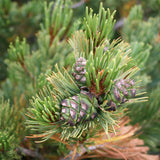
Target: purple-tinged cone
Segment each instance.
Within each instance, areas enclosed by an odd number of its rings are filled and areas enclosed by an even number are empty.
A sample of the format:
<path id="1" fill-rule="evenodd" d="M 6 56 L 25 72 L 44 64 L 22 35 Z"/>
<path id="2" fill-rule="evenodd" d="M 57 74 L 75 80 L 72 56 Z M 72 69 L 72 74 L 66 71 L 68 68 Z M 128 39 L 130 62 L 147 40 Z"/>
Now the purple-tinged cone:
<path id="1" fill-rule="evenodd" d="M 107 103 L 107 107 L 110 107 L 106 110 L 111 111 L 115 111 L 117 107 L 122 106 L 120 105 L 128 101 L 129 98 L 134 98 L 136 94 L 136 89 L 134 88 L 135 84 L 134 80 L 130 79 L 122 79 L 117 81 L 116 81 L 112 91 L 112 92 L 110 93 L 114 95 L 112 99 Z"/>
<path id="2" fill-rule="evenodd" d="M 85 75 L 86 71 L 85 67 L 87 62 L 85 58 L 81 57 L 79 58 L 78 58 L 75 64 L 73 70 L 74 68 L 74 72 L 72 74 L 77 82 L 85 83 L 86 82 L 86 78 Z"/>
<path id="3" fill-rule="evenodd" d="M 81 91 L 81 94 L 74 96 L 71 97 L 67 99 L 64 99 L 61 103 L 61 108 L 62 106 L 61 113 L 61 117 L 60 119 L 71 126 L 73 126 L 80 122 L 82 122 L 94 119 L 97 115 L 97 113 L 95 107 L 94 108 L 91 101 L 94 100 L 92 99 L 96 100 L 91 93 L 83 91 Z M 97 105 L 98 107 L 98 104 Z"/>
<path id="4" fill-rule="evenodd" d="M 119 102 L 120 102 L 124 99 L 122 98 L 134 98 L 136 94 L 136 89 L 132 87 L 136 86 L 135 85 L 135 84 L 134 80 L 130 79 L 122 79 L 118 81 L 115 83 L 115 85 L 113 91 L 115 99 Z"/>

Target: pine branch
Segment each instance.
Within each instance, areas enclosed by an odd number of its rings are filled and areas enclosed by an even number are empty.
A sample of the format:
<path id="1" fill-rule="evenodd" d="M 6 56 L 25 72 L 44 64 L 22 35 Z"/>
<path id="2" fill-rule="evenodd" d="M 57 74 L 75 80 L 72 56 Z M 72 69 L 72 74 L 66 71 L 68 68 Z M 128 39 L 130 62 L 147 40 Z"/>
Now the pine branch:
<path id="1" fill-rule="evenodd" d="M 15 150 L 17 150 L 18 154 L 21 154 L 28 157 L 38 158 L 40 160 L 45 160 L 45 159 L 40 153 L 36 151 L 32 151 L 32 150 L 21 147 L 19 147 Z"/>
<path id="2" fill-rule="evenodd" d="M 33 85 L 34 83 L 34 76 L 30 73 L 25 64 L 23 60 L 23 62 L 18 60 L 19 63 L 27 75 L 28 76 L 31 78 Z"/>
<path id="3" fill-rule="evenodd" d="M 8 51 L 9 53 L 10 60 L 17 62 L 18 62 L 23 69 L 25 73 L 27 76 L 28 78 L 29 76 L 32 82 L 33 85 L 34 83 L 34 78 L 33 74 L 30 73 L 32 72 L 30 72 L 25 64 L 25 59 L 30 53 L 30 48 L 28 44 L 26 43 L 26 39 L 23 39 L 23 41 L 19 41 L 21 40 L 17 37 L 17 38 L 14 45 L 11 42 L 10 47 Z"/>
<path id="4" fill-rule="evenodd" d="M 74 9 L 75 9 L 82 6 L 84 4 L 88 2 L 89 1 L 91 0 L 81 0 L 81 1 L 74 4 L 70 6 L 67 7 Z M 56 4 L 53 4 L 51 12 L 52 13 L 54 9 L 55 5 Z M 66 6 L 63 5 L 62 7 L 64 8 Z"/>
<path id="5" fill-rule="evenodd" d="M 81 6 L 87 2 L 91 0 L 81 0 L 81 1 L 76 3 L 72 5 L 72 8 L 75 9 Z"/>
<path id="6" fill-rule="evenodd" d="M 2 158 L 10 159 L 14 157 L 11 157 L 18 154 L 16 152 L 15 154 L 15 149 L 20 145 L 20 141 L 21 139 L 23 133 L 24 135 L 24 128 L 22 125 L 22 117 L 20 114 L 20 110 L 15 106 L 11 106 L 10 107 L 9 102 L 4 102 L 2 98 L 2 102 L 0 104 L 0 111 L 1 109 L 0 116 L 0 129 L 1 127 L 0 134 L 0 159 Z"/>
<path id="7" fill-rule="evenodd" d="M 94 147 L 88 146 L 86 141 L 90 138 L 90 142 L 94 142 L 96 133 L 102 130 L 110 139 L 110 133 L 116 133 L 119 120 L 125 113 L 125 106 L 130 102 L 134 103 L 142 100 L 143 98 L 136 97 L 137 84 L 132 77 L 138 72 L 140 66 L 141 66 L 144 54 L 139 55 L 139 48 L 132 51 L 131 46 L 120 39 L 114 40 L 110 44 L 109 39 L 115 23 L 114 17 L 115 11 L 111 14 L 109 8 L 106 12 L 101 3 L 98 14 L 93 14 L 93 10 L 86 8 L 86 16 L 84 19 L 84 23 L 83 30 L 76 31 L 76 32 L 69 41 L 74 50 L 75 58 L 75 62 L 72 63 L 73 67 L 72 71 L 62 70 L 56 66 L 57 71 L 55 71 L 47 77 L 48 83 L 32 101 L 31 106 L 28 108 L 27 119 L 26 123 L 30 129 L 34 131 L 30 138 L 37 138 L 39 139 L 38 143 L 46 141 L 48 139 L 54 139 L 63 144 L 68 150 L 72 150 L 75 157 L 79 145 L 90 147 L 91 151 Z M 50 14 L 52 3 L 45 5 L 45 24 L 43 27 L 42 36 L 48 34 L 49 38 L 45 42 L 43 38 L 38 41 L 42 43 L 47 50 L 47 57 L 49 54 L 49 50 L 54 46 L 56 47 L 58 40 L 62 38 L 69 24 L 69 20 L 71 19 L 72 11 L 65 7 L 63 11 L 63 3 L 57 3 L 61 1 L 57 1 L 52 14 Z M 95 143 L 95 146 L 100 148 L 102 146 Z M 66 16 L 66 12 L 70 17 Z M 111 149 L 113 150 L 119 152 L 115 149 Z M 59 19 L 56 17 L 62 17 Z M 61 19 L 63 16 L 63 22 Z M 67 2 L 65 5 L 68 6 Z"/>
<path id="8" fill-rule="evenodd" d="M 119 124 L 119 132 L 115 135 L 111 133 L 111 135 L 110 133 L 111 139 L 106 139 L 105 134 L 106 133 L 101 132 L 97 133 L 97 138 L 92 138 L 87 140 L 87 141 L 94 140 L 94 145 L 89 145 L 86 150 L 83 145 L 79 146 L 79 152 L 76 152 L 76 154 L 72 154 L 74 153 L 74 148 L 76 148 L 76 146 L 74 146 L 72 151 L 70 152 L 68 156 L 64 157 L 59 160 L 64 160 L 65 158 L 68 160 L 78 160 L 86 158 L 90 158 L 95 157 L 104 158 L 124 159 L 126 160 L 129 159 L 135 160 L 136 159 L 140 160 L 142 157 L 146 160 L 152 159 L 154 160 L 158 160 L 158 156 L 156 156 L 148 155 L 147 152 L 149 148 L 142 145 L 144 144 L 142 140 L 138 139 L 136 134 L 135 134 L 139 128 L 138 125 L 133 126 L 127 125 L 126 127 L 126 124 L 128 124 L 130 120 L 128 117 L 123 117 L 123 118 Z"/>
<path id="9" fill-rule="evenodd" d="M 83 147 L 83 146 L 82 144 L 80 148 L 81 152 L 79 155 L 79 153 L 75 153 L 77 154 L 73 157 L 73 151 L 69 151 L 71 152 L 66 156 L 68 157 L 62 157 L 58 160 L 78 160 L 83 154 L 88 152 L 89 150 L 89 152 L 93 151 L 98 148 L 102 148 L 105 146 L 103 145 L 94 145 L 87 148 L 87 149 Z"/>
<path id="10" fill-rule="evenodd" d="M 124 20 L 126 19 L 122 18 L 116 22 L 114 26 L 114 29 L 117 30 L 123 27 L 124 23 Z"/>

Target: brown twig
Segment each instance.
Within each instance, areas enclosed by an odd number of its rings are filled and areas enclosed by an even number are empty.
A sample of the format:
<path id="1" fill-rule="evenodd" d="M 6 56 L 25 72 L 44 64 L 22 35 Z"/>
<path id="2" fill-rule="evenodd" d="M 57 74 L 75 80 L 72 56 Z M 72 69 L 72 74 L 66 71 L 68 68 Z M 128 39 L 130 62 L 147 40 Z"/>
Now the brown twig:
<path id="1" fill-rule="evenodd" d="M 123 27 L 124 23 L 124 18 L 122 18 L 116 22 L 114 26 L 114 29 L 117 30 Z"/>
<path id="2" fill-rule="evenodd" d="M 23 61 L 22 61 L 18 59 L 18 61 L 21 66 L 25 72 L 31 79 L 34 84 L 34 77 L 28 70 L 26 66 Z"/>
<path id="3" fill-rule="evenodd" d="M 77 8 L 81 6 L 90 0 L 81 0 L 81 1 L 72 5 L 72 9 L 73 9 Z"/>
<path id="4" fill-rule="evenodd" d="M 91 0 L 81 0 L 81 1 L 76 3 L 71 6 L 68 7 L 74 9 L 75 9 L 81 6 L 87 2 Z M 54 9 L 55 4 L 53 4 L 51 12 L 52 13 Z M 66 7 L 64 6 L 63 4 L 62 8 Z"/>
<path id="5" fill-rule="evenodd" d="M 20 148 L 17 148 L 17 152 L 26 156 L 37 158 L 40 160 L 44 160 L 44 158 L 41 154 L 36 151 L 33 151 L 22 147 L 18 147 Z"/>
<path id="6" fill-rule="evenodd" d="M 81 147 L 81 152 L 82 150 L 81 154 L 77 153 L 74 155 L 74 159 L 72 160 L 76 160 L 82 155 L 86 152 L 88 151 L 82 146 Z M 71 160 L 73 157 L 73 151 L 71 151 L 67 157 L 61 157 L 60 160 Z M 88 150 L 92 151 L 98 148 L 99 147 L 103 147 L 103 145 L 96 145 L 88 147 Z"/>

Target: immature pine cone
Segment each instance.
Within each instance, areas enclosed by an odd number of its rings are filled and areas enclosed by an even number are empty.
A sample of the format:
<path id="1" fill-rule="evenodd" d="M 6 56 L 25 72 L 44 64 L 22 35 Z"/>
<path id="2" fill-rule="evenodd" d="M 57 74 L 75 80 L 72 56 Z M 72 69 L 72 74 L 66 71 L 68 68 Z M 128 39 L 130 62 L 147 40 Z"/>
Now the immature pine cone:
<path id="1" fill-rule="evenodd" d="M 78 59 L 75 64 L 73 70 L 74 68 L 74 72 L 71 74 L 76 78 L 74 79 L 78 82 L 85 83 L 86 81 L 85 72 L 86 74 L 86 68 L 85 70 L 86 62 L 87 62 L 85 58 L 81 57 L 79 58 Z"/>
<path id="2" fill-rule="evenodd" d="M 130 79 L 123 79 L 116 81 L 112 91 L 111 94 L 115 95 L 114 96 L 107 104 L 108 107 L 111 107 L 107 110 L 111 110 L 115 111 L 116 110 L 116 106 L 117 107 L 124 103 L 130 98 L 134 98 L 136 93 L 136 89 L 134 88 L 135 84 L 134 80 Z"/>
<path id="3" fill-rule="evenodd" d="M 96 117 L 97 113 L 95 108 L 92 104 L 91 102 L 93 99 L 93 101 L 97 100 L 88 92 L 84 92 L 84 90 L 81 94 L 74 96 L 71 97 L 67 99 L 64 99 L 61 103 L 62 108 L 61 111 L 61 120 L 65 121 L 68 124 L 72 126 L 76 125 L 78 122 L 82 122 L 93 119 Z"/>
<path id="4" fill-rule="evenodd" d="M 122 103 L 129 98 L 134 98 L 136 93 L 136 89 L 132 87 L 136 86 L 135 85 L 135 84 L 134 80 L 128 79 L 122 79 L 118 81 L 117 81 L 114 87 L 113 91 L 115 99 L 119 102 L 123 102 Z"/>

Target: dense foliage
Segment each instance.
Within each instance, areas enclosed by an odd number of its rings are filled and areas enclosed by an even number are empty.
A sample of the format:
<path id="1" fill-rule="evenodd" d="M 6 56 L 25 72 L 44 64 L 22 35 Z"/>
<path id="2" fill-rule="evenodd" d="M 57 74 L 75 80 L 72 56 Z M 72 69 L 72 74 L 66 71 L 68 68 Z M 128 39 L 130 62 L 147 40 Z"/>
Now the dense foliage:
<path id="1" fill-rule="evenodd" d="M 91 154 L 94 145 L 104 146 L 105 139 L 109 143 L 120 145 L 114 140 L 126 137 L 126 133 L 123 133 L 124 137 L 114 137 L 113 134 L 123 131 L 120 117 L 121 118 L 129 117 L 128 125 L 139 125 L 132 134 L 139 137 L 149 149 L 149 153 L 154 154 L 160 154 L 160 100 L 159 98 L 160 82 L 160 0 L 149 1 L 139 0 L 108 0 L 64 1 L 56 0 L 51 2 L 46 0 L 28 0 L 24 1 L 14 0 L 0 0 L 0 98 L 0 140 L 0 159 L 21 159 L 25 158 L 52 159 L 58 159 L 63 156 L 75 157 L 87 153 Z M 106 145 L 104 157 L 116 159 L 116 156 L 110 153 Z M 138 140 L 134 147 L 138 146 L 140 141 Z M 44 142 L 36 145 L 34 141 L 38 142 Z M 104 132 L 108 136 L 104 139 Z M 123 146 L 128 145 L 123 142 Z M 144 149 L 146 154 L 148 149 Z M 116 128 L 119 124 L 120 129 Z"/>

